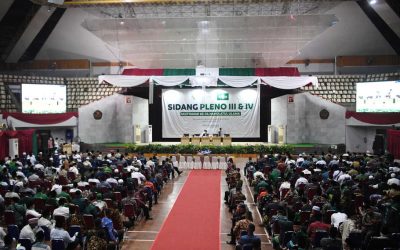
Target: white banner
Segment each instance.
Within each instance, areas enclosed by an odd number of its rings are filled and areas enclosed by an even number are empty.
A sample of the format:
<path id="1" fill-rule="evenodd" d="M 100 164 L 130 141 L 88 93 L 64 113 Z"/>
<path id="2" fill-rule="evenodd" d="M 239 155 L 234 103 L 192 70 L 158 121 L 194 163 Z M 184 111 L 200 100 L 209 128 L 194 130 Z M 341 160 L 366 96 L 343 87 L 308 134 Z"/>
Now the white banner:
<path id="1" fill-rule="evenodd" d="M 210 135 L 218 133 L 219 128 L 222 128 L 222 134 L 229 134 L 234 138 L 256 138 L 260 137 L 260 97 L 259 88 L 234 89 L 230 88 L 221 88 L 217 89 L 162 89 L 162 134 L 163 138 L 180 138 L 184 134 L 201 134 L 205 129 Z"/>

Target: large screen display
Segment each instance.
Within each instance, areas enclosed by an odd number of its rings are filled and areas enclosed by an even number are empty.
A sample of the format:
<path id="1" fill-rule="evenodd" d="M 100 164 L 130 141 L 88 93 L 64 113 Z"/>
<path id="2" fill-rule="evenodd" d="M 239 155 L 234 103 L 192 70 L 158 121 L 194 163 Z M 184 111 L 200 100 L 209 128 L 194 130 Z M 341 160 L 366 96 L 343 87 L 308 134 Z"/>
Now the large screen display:
<path id="1" fill-rule="evenodd" d="M 357 88 L 356 111 L 359 112 L 400 112 L 400 81 L 388 81 L 386 82 L 369 82 L 357 83 L 356 88 Z"/>
<path id="2" fill-rule="evenodd" d="M 254 88 L 237 88 L 203 89 L 163 89 L 162 94 L 162 134 L 164 138 L 178 138 L 185 134 L 201 134 L 205 129 L 209 135 L 218 134 L 220 127 L 222 134 L 228 134 L 232 137 L 237 138 L 258 138 L 260 135 L 260 94 L 258 89 Z"/>
<path id="3" fill-rule="evenodd" d="M 33 84 L 22 84 L 22 91 L 21 95 L 22 103 L 22 112 L 25 113 L 43 114 L 48 113 L 62 113 L 66 112 L 66 85 L 55 85 Z"/>

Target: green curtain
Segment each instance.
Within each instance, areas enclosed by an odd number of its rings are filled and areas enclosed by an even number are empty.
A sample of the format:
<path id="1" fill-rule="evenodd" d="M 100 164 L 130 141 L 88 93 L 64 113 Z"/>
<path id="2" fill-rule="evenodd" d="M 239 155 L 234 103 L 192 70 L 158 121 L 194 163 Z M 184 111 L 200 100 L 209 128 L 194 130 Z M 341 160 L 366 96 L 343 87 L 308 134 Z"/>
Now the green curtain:
<path id="1" fill-rule="evenodd" d="M 34 155 L 37 155 L 38 153 L 37 136 L 37 132 L 35 131 L 32 135 L 32 151 Z"/>
<path id="2" fill-rule="evenodd" d="M 219 75 L 222 76 L 254 76 L 255 74 L 255 69 L 253 68 L 220 68 L 219 71 Z"/>
<path id="3" fill-rule="evenodd" d="M 196 75 L 196 70 L 194 69 L 164 69 L 164 76 L 176 76 L 180 75 L 185 76 L 189 76 Z"/>

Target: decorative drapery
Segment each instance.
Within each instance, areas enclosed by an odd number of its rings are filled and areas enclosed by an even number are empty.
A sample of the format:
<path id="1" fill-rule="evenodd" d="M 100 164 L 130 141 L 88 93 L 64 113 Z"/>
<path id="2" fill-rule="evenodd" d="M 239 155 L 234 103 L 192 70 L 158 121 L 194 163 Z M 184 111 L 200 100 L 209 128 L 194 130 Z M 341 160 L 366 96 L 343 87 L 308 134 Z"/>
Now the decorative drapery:
<path id="1" fill-rule="evenodd" d="M 100 84 L 104 82 L 111 84 L 118 87 L 133 87 L 138 86 L 147 82 L 150 78 L 150 76 L 136 76 L 116 75 L 100 75 L 98 78 L 98 83 Z"/>
<path id="2" fill-rule="evenodd" d="M 388 129 L 387 132 L 388 139 L 387 140 L 388 144 L 388 148 L 387 148 L 390 153 L 394 155 L 395 159 L 400 159 L 400 130 Z"/>
<path id="3" fill-rule="evenodd" d="M 150 76 L 150 81 L 155 83 L 155 84 L 164 86 L 168 87 L 175 86 L 182 84 L 188 80 L 190 78 L 187 76 L 152 76 L 151 78 Z"/>
<path id="4" fill-rule="evenodd" d="M 261 77 L 262 82 L 263 82 L 273 87 L 281 89 L 294 89 L 302 87 L 309 84 L 310 83 L 315 86 L 318 86 L 318 78 L 316 77 L 303 76 L 297 77 L 291 77 L 281 76 L 279 77 Z"/>
<path id="5" fill-rule="evenodd" d="M 253 77 L 245 76 L 219 76 L 219 80 L 223 82 L 225 84 L 232 87 L 239 88 L 246 87 L 251 85 L 259 80 L 259 77 L 257 77 L 251 76 Z"/>
<path id="6" fill-rule="evenodd" d="M 217 77 L 209 76 L 197 76 L 195 77 L 191 77 L 189 78 L 191 86 L 194 87 L 200 86 L 203 87 L 217 86 L 218 80 L 218 78 Z"/>
<path id="7" fill-rule="evenodd" d="M 116 86 L 123 87 L 134 87 L 142 84 L 148 81 L 153 82 L 156 84 L 168 87 L 175 86 L 182 84 L 189 80 L 190 84 L 194 87 L 200 86 L 204 87 L 213 86 L 217 86 L 218 80 L 231 87 L 240 88 L 250 86 L 255 83 L 259 84 L 262 83 L 267 84 L 273 87 L 281 89 L 295 89 L 312 83 L 313 85 L 318 86 L 318 81 L 317 77 L 268 77 L 246 76 L 220 76 L 216 77 L 212 76 L 132 76 L 110 75 L 99 76 L 99 84 L 104 81 Z"/>
<path id="8" fill-rule="evenodd" d="M 381 125 L 387 125 L 396 124 L 400 123 L 400 117 L 399 113 L 364 113 L 351 111 L 347 111 L 346 114 L 346 119 L 348 119 L 352 117 L 355 119 L 365 123 Z"/>
<path id="9" fill-rule="evenodd" d="M 32 151 L 33 147 L 33 136 L 36 136 L 34 132 L 36 131 L 33 129 L 27 129 L 29 130 L 7 131 L 0 131 L 0 145 L 2 145 L 0 148 L 0 159 L 2 159 L 9 154 L 9 144 L 8 140 L 12 138 L 17 138 L 18 140 L 19 155 L 22 155 L 23 151 L 28 153 Z M 15 156 L 10 156 L 13 157 Z"/>
<path id="10" fill-rule="evenodd" d="M 7 112 L 3 112 L 2 114 L 4 119 L 6 119 L 9 117 L 19 120 L 23 122 L 34 124 L 44 125 L 47 124 L 55 124 L 63 122 L 68 120 L 73 117 L 78 117 L 78 112 L 70 112 L 58 114 L 31 114 L 21 113 L 11 112 L 13 113 Z"/>

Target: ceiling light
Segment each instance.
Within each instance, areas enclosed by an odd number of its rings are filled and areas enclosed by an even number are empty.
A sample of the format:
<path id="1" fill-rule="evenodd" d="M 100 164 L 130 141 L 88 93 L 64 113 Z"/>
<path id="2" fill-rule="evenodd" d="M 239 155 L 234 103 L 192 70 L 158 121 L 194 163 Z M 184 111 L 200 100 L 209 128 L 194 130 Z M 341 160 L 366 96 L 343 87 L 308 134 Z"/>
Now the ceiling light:
<path id="1" fill-rule="evenodd" d="M 120 25 L 124 25 L 125 22 L 124 21 L 120 21 Z"/>
<path id="2" fill-rule="evenodd" d="M 370 4 L 372 5 L 377 3 L 377 0 L 370 0 L 369 3 Z"/>

